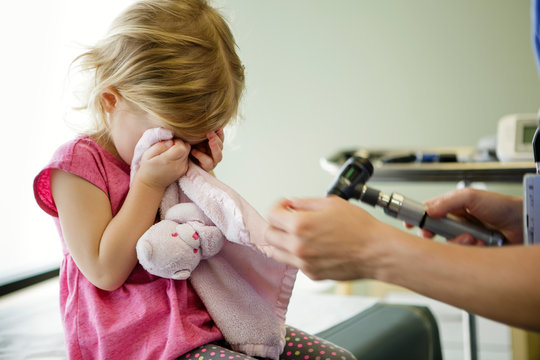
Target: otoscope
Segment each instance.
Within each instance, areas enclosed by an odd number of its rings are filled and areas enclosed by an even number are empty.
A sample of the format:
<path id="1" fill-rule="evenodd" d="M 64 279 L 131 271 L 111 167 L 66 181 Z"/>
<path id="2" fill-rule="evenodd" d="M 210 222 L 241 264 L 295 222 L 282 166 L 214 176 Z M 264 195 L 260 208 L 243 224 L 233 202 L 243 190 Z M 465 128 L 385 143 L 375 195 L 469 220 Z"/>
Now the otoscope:
<path id="1" fill-rule="evenodd" d="M 385 194 L 378 190 L 364 185 L 373 173 L 373 166 L 367 158 L 352 156 L 344 163 L 337 178 L 328 191 L 326 195 L 336 195 L 346 200 L 353 198 L 373 206 L 382 207 L 387 215 L 401 220 L 409 224 L 429 231 L 447 238 L 452 238 L 462 234 L 467 233 L 489 246 L 500 246 L 506 241 L 504 236 L 500 233 L 468 222 L 456 216 L 449 214 L 445 217 L 439 218 L 430 217 L 427 213 L 425 205 L 409 199 L 398 193 Z"/>

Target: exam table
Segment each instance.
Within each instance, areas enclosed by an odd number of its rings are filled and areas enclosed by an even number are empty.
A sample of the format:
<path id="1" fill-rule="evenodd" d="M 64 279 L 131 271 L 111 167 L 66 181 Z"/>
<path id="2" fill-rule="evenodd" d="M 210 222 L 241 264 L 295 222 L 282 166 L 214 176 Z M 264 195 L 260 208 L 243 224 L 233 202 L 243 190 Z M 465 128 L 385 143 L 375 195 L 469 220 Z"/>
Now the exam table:
<path id="1" fill-rule="evenodd" d="M 326 339 L 353 352 L 359 360 L 381 360 L 385 359 L 418 360 L 442 360 L 441 349 L 437 323 L 427 307 L 407 305 L 385 304 L 374 298 L 328 294 L 316 294 L 294 290 L 287 318 L 288 324 Z M 39 278 L 34 283 L 15 286 L 6 283 L 1 286 L 0 307 L 0 359 L 66 359 L 58 302 L 58 278 L 54 276 Z"/>
<path id="2" fill-rule="evenodd" d="M 358 359 L 365 360 L 394 359 L 409 360 L 442 360 L 442 354 L 437 325 L 433 316 L 427 307 L 378 303 L 356 315 L 330 328 L 320 332 L 317 335 L 351 351 Z"/>

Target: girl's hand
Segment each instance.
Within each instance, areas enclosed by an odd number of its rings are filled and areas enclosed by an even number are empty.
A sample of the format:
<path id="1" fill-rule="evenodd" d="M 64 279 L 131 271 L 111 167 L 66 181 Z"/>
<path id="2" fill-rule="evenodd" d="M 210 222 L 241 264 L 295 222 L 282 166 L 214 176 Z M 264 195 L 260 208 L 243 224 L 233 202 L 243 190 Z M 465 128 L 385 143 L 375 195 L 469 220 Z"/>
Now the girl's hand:
<path id="1" fill-rule="evenodd" d="M 187 172 L 188 166 L 188 160 L 191 146 L 179 139 L 173 139 L 158 142 L 145 151 L 141 159 L 140 167 L 135 176 L 136 179 L 153 188 L 158 189 L 163 189 L 182 176 Z"/>
<path id="2" fill-rule="evenodd" d="M 211 132 L 207 134 L 208 141 L 198 144 L 193 146 L 191 150 L 191 154 L 202 169 L 208 172 L 214 169 L 217 165 L 223 158 L 222 152 L 223 148 L 224 134 L 222 127 L 215 132 Z"/>

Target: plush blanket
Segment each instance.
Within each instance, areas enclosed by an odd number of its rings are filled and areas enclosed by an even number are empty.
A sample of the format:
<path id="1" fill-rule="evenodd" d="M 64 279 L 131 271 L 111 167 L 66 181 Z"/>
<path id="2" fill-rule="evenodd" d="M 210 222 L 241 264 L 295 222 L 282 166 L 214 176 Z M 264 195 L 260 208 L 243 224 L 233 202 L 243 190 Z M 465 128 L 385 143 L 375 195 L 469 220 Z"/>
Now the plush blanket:
<path id="1" fill-rule="evenodd" d="M 269 225 L 264 218 L 235 191 L 190 161 L 186 174 L 167 188 L 160 209 L 162 220 L 149 229 L 138 242 L 137 249 L 140 262 L 150 272 L 162 277 L 161 270 L 179 257 L 195 267 L 187 269 L 181 268 L 164 271 L 172 277 L 180 276 L 184 278 L 190 275 L 189 280 L 204 303 L 209 313 L 233 349 L 250 355 L 277 359 L 285 346 L 284 327 L 285 316 L 296 275 L 295 268 L 278 263 L 269 257 L 271 249 L 264 241 L 264 234 Z M 156 142 L 173 138 L 172 132 L 161 128 L 146 130 L 136 147 L 132 163 L 132 178 L 138 169 L 142 153 Z M 156 256 L 161 241 L 173 245 L 164 245 Z M 165 221 L 167 225 L 159 224 Z"/>

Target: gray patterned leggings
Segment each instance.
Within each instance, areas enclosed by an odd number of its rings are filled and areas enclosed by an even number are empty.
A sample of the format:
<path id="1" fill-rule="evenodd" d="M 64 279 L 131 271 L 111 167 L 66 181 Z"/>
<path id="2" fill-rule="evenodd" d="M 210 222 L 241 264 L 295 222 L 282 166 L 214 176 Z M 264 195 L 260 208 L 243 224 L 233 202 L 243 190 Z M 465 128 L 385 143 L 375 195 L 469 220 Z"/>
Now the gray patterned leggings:
<path id="1" fill-rule="evenodd" d="M 280 356 L 280 360 L 356 360 L 353 354 L 342 348 L 332 343 L 294 328 L 286 326 L 286 344 L 283 352 Z M 253 357 L 228 349 L 226 344 L 209 343 L 201 346 L 179 357 L 177 360 L 258 360 L 258 358 Z"/>

